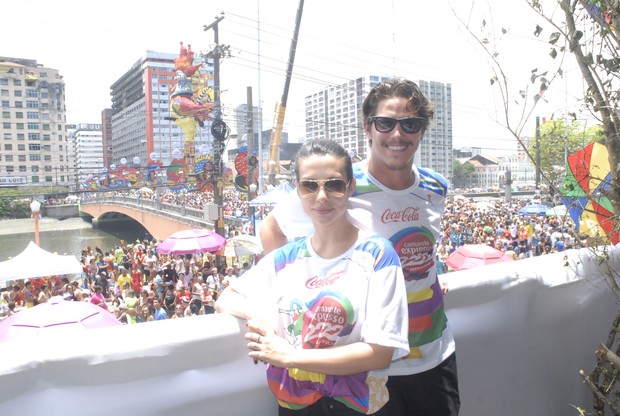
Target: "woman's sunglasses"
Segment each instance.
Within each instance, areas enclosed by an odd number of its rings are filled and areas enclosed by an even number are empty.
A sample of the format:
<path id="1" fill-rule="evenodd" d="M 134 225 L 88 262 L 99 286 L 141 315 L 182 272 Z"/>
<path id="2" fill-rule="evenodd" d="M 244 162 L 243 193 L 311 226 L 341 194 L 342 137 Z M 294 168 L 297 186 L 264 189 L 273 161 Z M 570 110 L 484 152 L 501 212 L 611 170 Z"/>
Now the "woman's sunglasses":
<path id="1" fill-rule="evenodd" d="M 414 117 L 403 119 L 396 119 L 388 117 L 372 116 L 367 119 L 368 123 L 375 122 L 375 128 L 378 132 L 385 133 L 391 132 L 395 127 L 397 123 L 399 123 L 403 131 L 408 134 L 414 134 L 419 132 L 425 124 L 425 119 L 420 117 Z"/>
<path id="2" fill-rule="evenodd" d="M 344 195 L 350 182 L 346 182 L 341 179 L 328 179 L 326 180 L 303 180 L 298 182 L 298 189 L 301 197 L 312 197 L 322 187 L 326 193 L 328 193 L 335 197 L 339 197 Z"/>

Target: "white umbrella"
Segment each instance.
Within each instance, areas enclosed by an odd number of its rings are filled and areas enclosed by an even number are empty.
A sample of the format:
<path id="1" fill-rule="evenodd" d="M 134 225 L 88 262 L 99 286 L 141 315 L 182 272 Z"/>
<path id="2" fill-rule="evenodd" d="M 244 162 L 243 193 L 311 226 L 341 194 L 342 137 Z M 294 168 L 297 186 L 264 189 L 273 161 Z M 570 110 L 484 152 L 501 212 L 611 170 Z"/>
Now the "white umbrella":
<path id="1" fill-rule="evenodd" d="M 235 257 L 253 255 L 261 254 L 263 250 L 260 239 L 258 237 L 246 234 L 240 234 L 242 235 L 235 236 L 228 239 L 224 248 L 224 255 L 228 257 Z"/>

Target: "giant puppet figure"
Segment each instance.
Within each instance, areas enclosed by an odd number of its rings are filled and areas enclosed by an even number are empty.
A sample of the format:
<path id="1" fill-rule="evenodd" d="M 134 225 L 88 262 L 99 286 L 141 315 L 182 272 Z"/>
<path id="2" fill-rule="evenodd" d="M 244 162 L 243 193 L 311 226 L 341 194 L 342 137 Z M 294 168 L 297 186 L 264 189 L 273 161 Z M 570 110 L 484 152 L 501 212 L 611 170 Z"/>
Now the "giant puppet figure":
<path id="1" fill-rule="evenodd" d="M 182 128 L 185 137 L 184 154 L 186 164 L 193 166 L 194 162 L 196 125 L 204 126 L 204 121 L 209 120 L 209 116 L 214 107 L 214 93 L 212 88 L 208 87 L 207 75 L 200 72 L 203 63 L 194 64 L 194 53 L 189 44 L 186 48 L 181 41 L 180 55 L 175 59 L 175 82 L 171 88 L 170 115 L 178 126 Z"/>

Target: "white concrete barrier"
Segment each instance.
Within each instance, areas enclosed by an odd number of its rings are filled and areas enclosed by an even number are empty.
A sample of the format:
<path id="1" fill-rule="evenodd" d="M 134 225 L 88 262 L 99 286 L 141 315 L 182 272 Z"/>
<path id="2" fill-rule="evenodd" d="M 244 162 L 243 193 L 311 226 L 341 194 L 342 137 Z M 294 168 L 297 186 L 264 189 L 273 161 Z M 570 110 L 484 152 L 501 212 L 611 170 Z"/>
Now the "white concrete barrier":
<path id="1" fill-rule="evenodd" d="M 277 414 L 276 404 L 267 387 L 262 364 L 254 365 L 248 357 L 243 336 L 245 329 L 243 322 L 227 315 L 204 316 L 85 331 L 84 336 L 72 338 L 41 337 L 37 339 L 0 342 L 0 414 L 61 415 L 193 415 L 260 416 Z M 602 273 L 603 267 L 586 250 L 566 252 L 444 275 L 451 288 L 446 300 L 448 317 L 455 333 L 462 404 L 461 416 L 496 415 L 566 415 L 572 412 L 570 405 L 591 408 L 591 394 L 579 376 L 579 369 L 591 370 L 598 341 L 606 339 L 618 303 Z M 620 248 L 616 247 L 611 266 L 619 270 Z"/>

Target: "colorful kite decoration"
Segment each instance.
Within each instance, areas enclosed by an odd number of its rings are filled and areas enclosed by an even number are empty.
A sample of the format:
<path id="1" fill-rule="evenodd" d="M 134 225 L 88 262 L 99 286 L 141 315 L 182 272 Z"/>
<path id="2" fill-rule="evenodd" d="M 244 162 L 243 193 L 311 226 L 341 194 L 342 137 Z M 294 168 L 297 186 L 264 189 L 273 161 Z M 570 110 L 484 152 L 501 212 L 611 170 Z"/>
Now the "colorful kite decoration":
<path id="1" fill-rule="evenodd" d="M 598 142 L 594 142 L 568 156 L 566 174 L 564 180 L 562 201 L 567 206 L 569 214 L 574 222 L 578 233 L 596 237 L 608 238 L 614 244 L 620 243 L 620 236 L 618 229 L 614 230 L 614 214 L 612 204 L 606 193 L 610 188 L 612 174 L 610 168 L 607 149 L 605 145 Z"/>

